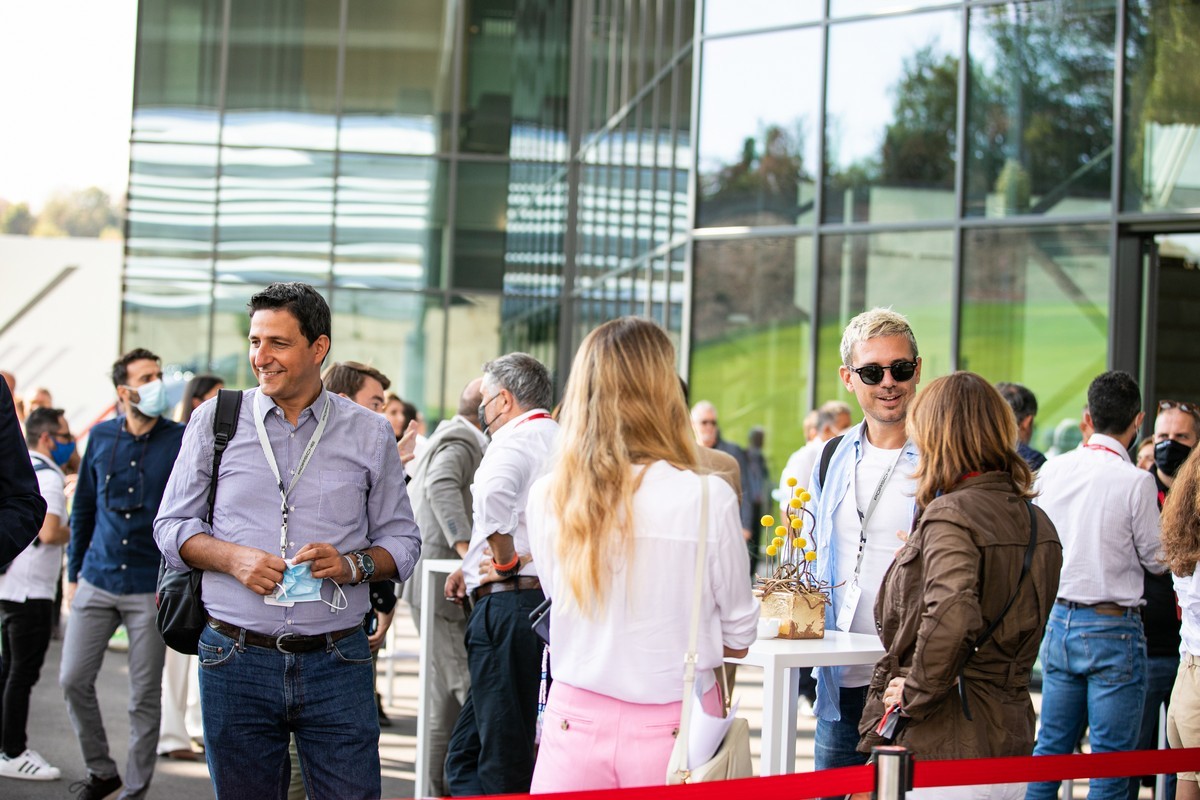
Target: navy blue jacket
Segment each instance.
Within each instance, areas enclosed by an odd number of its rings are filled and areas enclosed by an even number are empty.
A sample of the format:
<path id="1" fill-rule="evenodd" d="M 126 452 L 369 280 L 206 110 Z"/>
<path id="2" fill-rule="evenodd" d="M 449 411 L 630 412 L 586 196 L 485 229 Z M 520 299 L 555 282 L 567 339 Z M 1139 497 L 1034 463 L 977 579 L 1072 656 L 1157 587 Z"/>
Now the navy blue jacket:
<path id="1" fill-rule="evenodd" d="M 40 494 L 39 486 L 16 414 L 14 402 L 6 382 L 0 378 L 0 567 L 6 566 L 29 545 L 37 535 L 43 523 L 47 506 Z"/>

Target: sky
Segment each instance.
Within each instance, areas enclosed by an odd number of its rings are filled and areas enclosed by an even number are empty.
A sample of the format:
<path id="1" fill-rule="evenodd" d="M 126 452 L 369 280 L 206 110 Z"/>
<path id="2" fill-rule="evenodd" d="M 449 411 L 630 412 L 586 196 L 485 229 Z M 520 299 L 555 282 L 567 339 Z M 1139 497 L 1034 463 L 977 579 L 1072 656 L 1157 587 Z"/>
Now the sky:
<path id="1" fill-rule="evenodd" d="M 98 186 L 116 198 L 123 195 L 127 183 L 137 1 L 129 0 L 0 0 L 0 197 L 13 202 L 27 202 L 36 212 L 54 192 Z"/>

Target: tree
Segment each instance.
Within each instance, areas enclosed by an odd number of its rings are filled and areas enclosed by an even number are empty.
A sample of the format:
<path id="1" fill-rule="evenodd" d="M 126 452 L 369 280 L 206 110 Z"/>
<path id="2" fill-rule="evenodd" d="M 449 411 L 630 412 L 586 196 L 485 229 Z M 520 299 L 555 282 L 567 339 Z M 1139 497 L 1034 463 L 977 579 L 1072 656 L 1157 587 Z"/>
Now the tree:
<path id="1" fill-rule="evenodd" d="M 2 221 L 0 221 L 0 230 L 7 234 L 20 235 L 30 235 L 35 224 L 35 220 L 26 203 L 17 203 L 8 206 L 3 215 Z"/>
<path id="2" fill-rule="evenodd" d="M 57 194 L 49 200 L 39 216 L 38 225 L 39 235 L 65 235 L 75 237 L 94 238 L 111 229 L 119 229 L 121 225 L 120 216 L 107 193 L 95 186 L 65 194 Z"/>
<path id="3" fill-rule="evenodd" d="M 881 173 L 882 182 L 887 185 L 954 188 L 954 162 L 959 59 L 955 56 L 946 54 L 938 61 L 931 46 L 925 46 L 904 62 L 904 73 L 895 87 L 894 121 L 888 126 L 883 143 Z"/>

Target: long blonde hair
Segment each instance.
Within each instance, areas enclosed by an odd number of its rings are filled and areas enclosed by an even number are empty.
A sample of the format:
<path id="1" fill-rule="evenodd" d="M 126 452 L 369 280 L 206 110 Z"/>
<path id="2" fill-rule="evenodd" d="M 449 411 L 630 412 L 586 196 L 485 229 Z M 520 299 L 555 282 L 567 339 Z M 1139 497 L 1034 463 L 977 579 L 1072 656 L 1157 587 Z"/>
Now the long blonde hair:
<path id="1" fill-rule="evenodd" d="M 605 577 L 611 573 L 613 559 L 629 552 L 633 531 L 632 500 L 642 478 L 633 474 L 632 465 L 664 461 L 682 470 L 695 467 L 696 447 L 680 382 L 675 370 L 675 351 L 666 333 L 651 321 L 625 316 L 602 325 L 588 334 L 576 354 L 559 413 L 560 438 L 548 490 L 549 511 L 559 520 L 555 550 L 567 590 L 585 615 L 594 613 L 605 593 Z"/>
<path id="2" fill-rule="evenodd" d="M 967 473 L 995 471 L 1007 473 L 1016 495 L 1031 499 L 1033 479 L 1030 469 L 1017 452 L 1017 429 L 1015 417 L 1009 405 L 992 385 L 975 373 L 960 371 L 934 380 L 917 396 L 908 412 L 906 429 L 920 452 L 920 463 L 913 476 L 918 481 L 916 501 L 923 509 L 941 492 L 950 491 Z"/>
<path id="3" fill-rule="evenodd" d="M 1200 448 L 1194 448 L 1176 475 L 1163 507 L 1161 522 L 1161 536 L 1166 562 L 1171 572 L 1181 577 L 1193 576 L 1200 554 L 1200 456 L 1196 456 Z"/>

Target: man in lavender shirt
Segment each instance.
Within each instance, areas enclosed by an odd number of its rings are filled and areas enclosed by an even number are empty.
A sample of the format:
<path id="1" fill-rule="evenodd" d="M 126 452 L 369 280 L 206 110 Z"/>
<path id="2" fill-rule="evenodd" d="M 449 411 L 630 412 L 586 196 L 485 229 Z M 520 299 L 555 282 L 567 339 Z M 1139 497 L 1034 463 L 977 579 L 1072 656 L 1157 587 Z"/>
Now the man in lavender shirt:
<path id="1" fill-rule="evenodd" d="M 307 793 L 310 797 L 379 798 L 381 788 L 377 717 L 368 640 L 360 624 L 369 607 L 367 582 L 410 577 L 420 552 L 420 536 L 412 514 L 393 433 L 385 418 L 323 389 L 319 370 L 330 348 L 330 309 L 313 287 L 299 283 L 274 283 L 251 298 L 249 357 L 260 387 L 244 393 L 237 430 L 222 459 L 212 525 L 205 523 L 212 460 L 214 401 L 205 402 L 192 417 L 155 524 L 155 538 L 169 568 L 204 570 L 203 598 L 210 621 L 199 642 L 200 682 L 207 761 L 217 797 L 283 797 L 289 781 L 288 737 L 296 735 Z"/>

